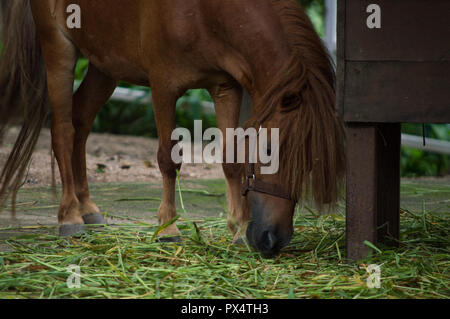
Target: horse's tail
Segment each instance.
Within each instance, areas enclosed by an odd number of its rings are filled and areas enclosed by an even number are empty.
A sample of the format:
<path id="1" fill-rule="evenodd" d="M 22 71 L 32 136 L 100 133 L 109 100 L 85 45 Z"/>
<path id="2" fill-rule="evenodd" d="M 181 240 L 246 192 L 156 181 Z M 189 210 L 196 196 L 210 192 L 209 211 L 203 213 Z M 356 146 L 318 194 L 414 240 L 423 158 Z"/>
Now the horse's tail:
<path id="1" fill-rule="evenodd" d="M 42 127 L 46 120 L 48 113 L 48 100 L 46 74 L 39 41 L 30 6 L 30 0 L 1 0 L 1 16 L 2 40 L 3 46 L 0 61 L 0 141 L 10 123 L 16 118 L 23 117 L 23 125 L 11 152 L 0 174 L 0 209 L 4 204 L 8 194 L 12 194 L 12 208 L 13 215 L 16 195 L 22 184 L 23 177 L 30 160 Z"/>

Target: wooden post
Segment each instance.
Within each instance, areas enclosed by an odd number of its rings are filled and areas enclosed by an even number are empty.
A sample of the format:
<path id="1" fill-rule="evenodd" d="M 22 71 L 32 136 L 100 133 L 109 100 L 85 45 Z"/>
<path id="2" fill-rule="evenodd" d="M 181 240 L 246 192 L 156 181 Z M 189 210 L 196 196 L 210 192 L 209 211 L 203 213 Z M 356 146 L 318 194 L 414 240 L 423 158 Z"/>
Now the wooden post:
<path id="1" fill-rule="evenodd" d="M 371 27 L 367 24 L 371 1 L 338 0 L 338 48 L 337 97 L 339 114 L 348 125 L 347 148 L 348 153 L 347 174 L 347 256 L 349 260 L 357 260 L 367 255 L 369 248 L 363 244 L 365 239 L 373 243 L 397 244 L 399 236 L 399 211 L 401 123 L 448 123 L 450 119 L 450 76 L 450 41 L 445 41 L 450 35 L 447 16 L 439 13 L 450 11 L 450 0 L 435 0 L 432 7 L 427 0 L 396 1 L 384 0 L 375 1 L 381 10 L 381 28 Z"/>
<path id="2" fill-rule="evenodd" d="M 366 240 L 375 243 L 376 239 L 376 157 L 376 127 L 372 125 L 349 124 L 347 130 L 347 165 L 346 169 L 347 173 L 346 204 L 346 241 L 347 259 L 351 261 L 360 259 L 368 254 L 368 247 L 362 243 Z"/>
<path id="3" fill-rule="evenodd" d="M 367 240 L 374 244 L 381 242 L 389 245 L 397 242 L 388 240 L 389 235 L 398 240 L 399 232 L 400 169 L 400 142 L 401 135 L 400 124 L 361 124 L 349 123 L 347 129 L 347 193 L 346 223 L 347 259 L 352 261 L 360 259 L 368 255 L 369 247 L 363 243 Z"/>
<path id="4" fill-rule="evenodd" d="M 377 242 L 389 245 L 397 245 L 399 237 L 400 187 L 400 168 L 401 146 L 401 124 L 379 124 L 377 135 Z"/>

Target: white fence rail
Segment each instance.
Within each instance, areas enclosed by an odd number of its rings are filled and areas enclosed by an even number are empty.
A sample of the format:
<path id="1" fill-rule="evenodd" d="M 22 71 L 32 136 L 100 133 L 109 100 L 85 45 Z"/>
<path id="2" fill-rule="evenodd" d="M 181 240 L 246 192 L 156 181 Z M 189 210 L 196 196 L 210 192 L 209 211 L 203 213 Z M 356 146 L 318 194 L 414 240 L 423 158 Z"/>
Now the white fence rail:
<path id="1" fill-rule="evenodd" d="M 426 142 L 424 146 L 422 137 L 404 134 L 402 134 L 402 146 L 404 146 L 422 150 L 432 152 L 450 155 L 450 142 L 438 140 L 436 139 L 426 138 Z"/>

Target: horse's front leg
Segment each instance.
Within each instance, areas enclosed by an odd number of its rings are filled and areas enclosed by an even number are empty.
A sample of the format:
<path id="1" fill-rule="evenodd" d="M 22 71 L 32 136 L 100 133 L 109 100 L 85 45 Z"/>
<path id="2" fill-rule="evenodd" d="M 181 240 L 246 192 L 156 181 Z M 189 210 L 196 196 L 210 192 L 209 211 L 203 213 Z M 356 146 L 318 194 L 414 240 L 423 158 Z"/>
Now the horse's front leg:
<path id="1" fill-rule="evenodd" d="M 226 180 L 228 199 L 228 207 L 229 211 L 228 218 L 228 226 L 234 235 L 233 242 L 240 244 L 245 236 L 246 227 L 249 220 L 249 208 L 245 197 L 241 195 L 242 177 L 242 165 L 237 163 L 227 163 L 226 160 L 227 147 L 235 147 L 234 155 L 236 153 L 236 144 L 226 140 L 226 129 L 229 128 L 235 130 L 239 125 L 240 109 L 242 102 L 243 91 L 239 84 L 231 80 L 227 83 L 208 89 L 214 101 L 218 126 L 222 133 L 224 142 L 223 151 L 224 160 L 223 169 Z"/>
<path id="2" fill-rule="evenodd" d="M 88 187 L 86 167 L 86 142 L 99 109 L 105 104 L 117 85 L 117 81 L 108 77 L 91 64 L 90 64 L 88 72 L 81 85 L 74 96 L 73 103 L 73 123 L 75 130 L 73 155 L 72 158 L 72 169 L 74 178 L 76 195 L 79 201 L 79 209 L 85 223 L 88 224 L 104 224 L 105 222 L 96 204 L 91 200 Z"/>
<path id="3" fill-rule="evenodd" d="M 160 225 L 164 224 L 171 221 L 176 217 L 175 194 L 175 189 L 177 174 L 177 170 L 180 170 L 182 164 L 176 164 L 171 158 L 172 149 L 176 142 L 171 140 L 172 133 L 175 128 L 176 103 L 178 95 L 169 91 L 168 88 L 156 88 L 152 87 L 152 95 L 154 110 L 159 142 L 159 146 L 157 158 L 160 170 L 163 180 L 163 191 L 162 200 L 158 212 L 158 220 Z M 180 235 L 182 234 L 174 223 L 159 234 L 161 241 L 177 241 L 181 240 Z"/>

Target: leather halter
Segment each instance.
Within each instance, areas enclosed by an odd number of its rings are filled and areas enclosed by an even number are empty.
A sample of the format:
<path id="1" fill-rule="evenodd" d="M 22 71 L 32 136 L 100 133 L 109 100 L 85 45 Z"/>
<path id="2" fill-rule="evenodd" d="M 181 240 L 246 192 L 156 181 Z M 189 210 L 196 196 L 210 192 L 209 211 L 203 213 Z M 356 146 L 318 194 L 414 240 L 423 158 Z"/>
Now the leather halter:
<path id="1" fill-rule="evenodd" d="M 245 163 L 245 179 L 242 186 L 242 196 L 247 196 L 250 191 L 257 192 L 270 195 L 292 201 L 294 201 L 289 193 L 284 190 L 280 185 L 268 183 L 260 180 L 256 179 L 255 172 L 255 163 Z M 261 125 L 258 131 L 257 136 L 259 136 L 262 127 Z"/>

